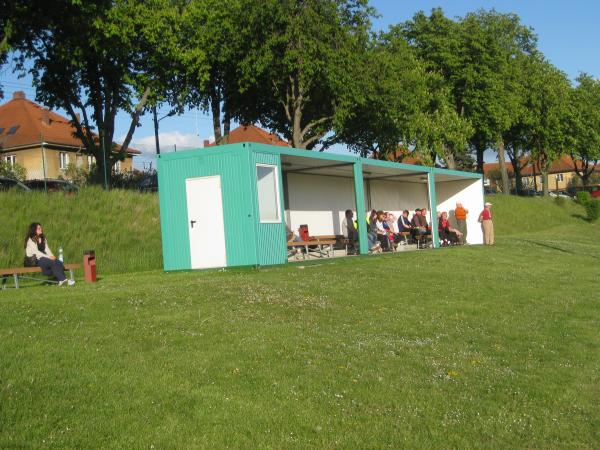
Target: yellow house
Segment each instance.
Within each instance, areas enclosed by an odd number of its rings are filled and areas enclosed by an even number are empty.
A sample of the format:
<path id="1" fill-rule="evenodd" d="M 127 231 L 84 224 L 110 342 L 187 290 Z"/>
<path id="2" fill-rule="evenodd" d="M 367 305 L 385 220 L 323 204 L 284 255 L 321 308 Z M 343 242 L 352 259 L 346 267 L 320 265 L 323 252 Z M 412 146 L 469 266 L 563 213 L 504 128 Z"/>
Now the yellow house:
<path id="1" fill-rule="evenodd" d="M 27 179 L 56 179 L 63 176 L 69 164 L 74 164 L 78 167 L 89 170 L 95 163 L 94 157 L 84 153 L 85 148 L 79 139 L 74 136 L 75 129 L 67 118 L 61 116 L 27 99 L 23 91 L 17 91 L 13 95 L 12 99 L 0 107 L 0 159 L 12 165 L 17 164 L 25 168 L 27 175 Z M 134 149 L 128 149 L 125 160 L 117 163 L 113 169 L 118 172 L 129 171 L 133 169 L 132 157 L 140 152 Z"/>

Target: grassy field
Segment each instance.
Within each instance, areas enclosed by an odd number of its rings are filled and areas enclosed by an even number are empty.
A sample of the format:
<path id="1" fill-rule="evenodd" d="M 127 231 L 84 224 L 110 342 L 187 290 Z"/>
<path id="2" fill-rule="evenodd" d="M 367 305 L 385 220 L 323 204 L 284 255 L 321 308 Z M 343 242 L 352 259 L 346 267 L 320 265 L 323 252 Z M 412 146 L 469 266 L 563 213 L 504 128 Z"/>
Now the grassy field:
<path id="1" fill-rule="evenodd" d="M 569 202 L 562 207 L 547 199 L 494 198 L 498 243 L 494 248 L 477 246 L 293 264 L 284 267 L 165 274 L 158 270 L 105 276 L 95 285 L 78 284 L 75 288 L 31 287 L 0 293 L 0 447 L 125 448 L 596 448 L 600 439 L 600 321 L 597 286 L 600 251 L 600 226 L 578 219 L 583 210 Z"/>

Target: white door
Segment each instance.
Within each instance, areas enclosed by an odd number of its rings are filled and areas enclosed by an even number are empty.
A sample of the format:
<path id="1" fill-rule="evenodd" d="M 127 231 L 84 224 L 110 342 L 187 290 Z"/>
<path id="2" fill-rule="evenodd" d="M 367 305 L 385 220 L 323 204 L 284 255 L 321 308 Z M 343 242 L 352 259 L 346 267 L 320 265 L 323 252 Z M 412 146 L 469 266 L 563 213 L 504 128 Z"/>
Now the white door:
<path id="1" fill-rule="evenodd" d="M 186 179 L 186 191 L 191 262 L 191 267 L 195 269 L 202 268 L 225 267 L 226 263 L 225 237 L 220 176 L 207 177 Z"/>

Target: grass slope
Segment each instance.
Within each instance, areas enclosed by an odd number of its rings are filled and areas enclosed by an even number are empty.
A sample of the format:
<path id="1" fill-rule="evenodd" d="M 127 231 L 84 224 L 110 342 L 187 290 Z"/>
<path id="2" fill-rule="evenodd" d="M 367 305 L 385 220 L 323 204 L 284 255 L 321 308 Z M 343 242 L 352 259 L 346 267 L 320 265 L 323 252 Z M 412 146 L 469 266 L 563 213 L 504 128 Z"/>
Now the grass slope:
<path id="1" fill-rule="evenodd" d="M 56 255 L 59 246 L 63 246 L 66 262 L 80 262 L 85 249 L 96 249 L 98 269 L 101 273 L 158 269 L 162 267 L 162 255 L 158 206 L 158 197 L 154 194 L 144 194 L 130 191 L 114 190 L 107 193 L 98 188 L 88 188 L 73 196 L 58 194 L 46 195 L 40 192 L 22 193 L 14 192 L 0 193 L 0 215 L 2 222 L 0 233 L 0 267 L 22 266 L 23 262 L 23 242 L 29 223 L 38 221 L 43 224 L 50 246 Z"/>
<path id="2" fill-rule="evenodd" d="M 478 246 L 324 261 L 255 270 L 185 272 L 166 274 L 159 271 L 108 276 L 95 285 L 78 284 L 75 288 L 36 287 L 0 293 L 0 447 L 161 448 L 474 448 L 593 448 L 600 442 L 600 348 L 597 279 L 600 250 L 600 227 L 572 217 L 581 213 L 575 205 L 558 206 L 547 200 L 494 198 L 499 245 L 489 248 Z"/>

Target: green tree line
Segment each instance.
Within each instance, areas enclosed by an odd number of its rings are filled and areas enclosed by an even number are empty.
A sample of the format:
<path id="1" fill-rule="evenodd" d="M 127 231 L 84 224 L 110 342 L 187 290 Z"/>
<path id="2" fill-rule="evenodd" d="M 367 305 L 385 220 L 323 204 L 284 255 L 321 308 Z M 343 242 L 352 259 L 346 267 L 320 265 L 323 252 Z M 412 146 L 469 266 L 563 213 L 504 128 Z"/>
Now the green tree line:
<path id="1" fill-rule="evenodd" d="M 102 0 L 95 2 L 60 0 L 52 2 L 22 2 L 0 1 L 3 13 L 0 23 L 0 65 L 12 60 L 17 71 L 32 76 L 38 101 L 49 107 L 66 110 L 87 152 L 97 158 L 99 174 L 104 171 L 102 154 L 113 147 L 116 113 L 125 111 L 130 117 L 129 130 L 120 151 L 107 151 L 109 165 L 123 158 L 142 115 L 163 104 L 176 113 L 195 106 L 211 114 L 217 144 L 226 143 L 232 123 L 257 123 L 283 136 L 296 148 L 321 151 L 340 143 L 362 155 L 395 160 L 412 153 L 426 164 L 482 172 L 484 151 L 491 149 L 498 153 L 503 193 L 510 191 L 505 159 L 512 161 L 518 190 L 522 189 L 520 170 L 524 156 L 535 162 L 544 178 L 552 162 L 565 153 L 583 163 L 574 168 L 585 185 L 600 159 L 600 80 L 583 73 L 573 82 L 538 50 L 536 33 L 516 15 L 481 9 L 459 18 L 448 18 L 441 9 L 417 13 L 409 20 L 377 33 L 370 22 L 377 12 L 364 0 Z"/>

